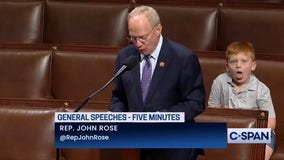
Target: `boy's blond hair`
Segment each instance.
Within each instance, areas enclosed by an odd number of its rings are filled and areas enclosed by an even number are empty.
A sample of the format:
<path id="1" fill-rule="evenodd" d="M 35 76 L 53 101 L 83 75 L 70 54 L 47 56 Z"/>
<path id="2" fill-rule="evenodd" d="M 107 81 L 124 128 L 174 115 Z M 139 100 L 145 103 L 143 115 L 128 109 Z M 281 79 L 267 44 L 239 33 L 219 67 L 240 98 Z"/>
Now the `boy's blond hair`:
<path id="1" fill-rule="evenodd" d="M 232 55 L 236 55 L 240 53 L 242 53 L 246 55 L 251 57 L 252 61 L 255 61 L 255 51 L 253 46 L 250 42 L 244 41 L 246 42 L 240 42 L 236 41 L 234 42 L 233 42 L 227 46 L 226 55 L 226 60 L 228 61 L 229 56 Z"/>

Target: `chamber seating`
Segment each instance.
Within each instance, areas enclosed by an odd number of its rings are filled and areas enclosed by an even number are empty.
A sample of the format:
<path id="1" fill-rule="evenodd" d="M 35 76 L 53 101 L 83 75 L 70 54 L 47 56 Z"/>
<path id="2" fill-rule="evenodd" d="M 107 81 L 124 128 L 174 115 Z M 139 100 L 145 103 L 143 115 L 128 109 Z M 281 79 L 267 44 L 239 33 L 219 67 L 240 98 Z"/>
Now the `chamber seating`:
<path id="1" fill-rule="evenodd" d="M 36 2 L 20 2 L 0 1 L 0 19 L 1 23 L 0 28 L 0 43 L 7 42 L 30 43 L 43 43 L 44 13 L 44 2 L 40 1 Z"/>
<path id="2" fill-rule="evenodd" d="M 233 41 L 244 41 L 242 40 L 250 41 L 254 45 L 256 52 L 275 53 L 283 53 L 284 49 L 283 45 L 284 41 L 284 28 L 283 30 L 284 22 L 283 18 L 284 14 L 284 9 L 270 9 L 248 8 L 242 7 L 243 8 L 230 7 L 225 7 L 220 8 L 219 13 L 218 35 L 217 50 L 224 51 L 226 50 L 226 46 Z"/>
<path id="3" fill-rule="evenodd" d="M 226 122 L 228 128 L 264 128 L 267 124 L 267 120 L 268 116 L 266 111 L 246 110 L 229 109 L 217 108 L 207 108 L 204 112 L 195 119 L 198 123 L 205 122 Z M 199 156 L 198 160 L 213 160 L 211 159 L 226 160 L 228 159 L 233 160 L 240 160 L 238 159 L 247 160 L 257 160 L 264 159 L 265 151 L 265 144 L 227 144 L 227 148 L 217 149 L 213 148 L 209 148 L 205 149 L 205 156 Z"/>
<path id="4" fill-rule="evenodd" d="M 105 50 L 90 51 L 86 52 L 70 50 L 60 50 L 54 51 L 53 57 L 52 74 L 52 83 L 51 88 L 53 97 L 57 99 L 66 99 L 81 100 L 86 98 L 94 92 L 99 89 L 113 77 L 114 73 L 115 63 L 116 57 L 115 53 L 119 50 L 115 48 L 111 49 L 105 48 Z M 111 90 L 113 89 L 113 85 L 111 83 L 105 90 L 94 97 L 93 100 L 106 102 L 110 102 Z"/>
<path id="5" fill-rule="evenodd" d="M 47 1 L 46 5 L 44 27 L 44 43 L 69 44 L 98 45 L 107 46 L 124 46 L 128 44 L 126 37 L 127 37 L 127 33 L 126 18 L 129 8 L 129 4 L 105 4 L 99 3 L 99 4 L 88 2 L 67 2 Z"/>
<path id="6" fill-rule="evenodd" d="M 0 2 L 0 18 L 1 22 L 0 31 L 0 100 L 0 113 L 6 117 L 11 114 L 14 116 L 25 117 L 25 114 L 50 118 L 50 114 L 63 105 L 65 111 L 73 111 L 77 106 L 70 102 L 75 100 L 81 102 L 92 93 L 104 85 L 114 75 L 114 67 L 117 51 L 128 44 L 125 37 L 128 35 L 126 19 L 128 11 L 137 5 L 146 4 L 155 7 L 161 15 L 164 36 L 184 44 L 193 50 L 199 58 L 203 73 L 207 100 L 209 95 L 212 82 L 217 75 L 225 71 L 224 51 L 229 43 L 237 40 L 242 41 L 247 40 L 252 42 L 256 48 L 257 60 L 258 65 L 255 73 L 270 89 L 277 116 L 277 148 L 271 160 L 284 159 L 284 130 L 279 126 L 284 123 L 283 112 L 284 57 L 283 36 L 284 20 L 284 3 L 278 0 L 263 0 L 258 3 L 253 0 L 248 1 L 236 0 L 180 0 L 176 1 L 162 0 L 85 0 L 81 1 L 75 0 L 70 1 L 64 0 L 5 0 Z M 115 149 L 63 149 L 62 156 L 67 160 L 77 160 L 80 156 L 81 160 L 104 159 L 138 159 L 138 151 L 134 149 L 125 150 Z M 102 92 L 94 97 L 89 103 L 97 103 L 82 109 L 86 111 L 107 111 L 111 94 L 112 84 Z M 38 153 L 42 153 L 42 159 L 49 159 L 55 156 L 54 148 L 50 148 L 50 141 L 46 148 L 38 147 Z M 31 121 L 16 121 L 12 122 L 21 129 L 21 133 L 29 140 L 28 131 L 24 131 L 21 125 L 30 125 Z M 3 149 L 7 154 L 1 154 L 0 159 L 8 159 L 17 160 L 17 154 L 10 155 L 10 151 Z M 25 159 L 31 159 L 30 152 L 20 153 Z M 4 127 L 9 127 L 2 118 L 0 124 Z M 209 151 L 209 155 L 202 158 L 209 159 L 213 152 Z M 33 102 L 23 105 L 21 101 L 32 101 Z M 243 146 L 249 150 L 254 150 L 253 147 Z M 255 153 L 243 157 L 255 157 Z M 36 125 L 38 134 L 41 126 Z M 47 103 L 47 101 L 61 101 L 57 102 Z M 6 138 L 8 133 L 2 133 Z M 15 144 L 19 145 L 21 150 L 21 142 Z M 45 139 L 39 142 L 45 143 Z M 50 135 L 50 130 L 46 131 Z M 9 145 L 13 144 L 5 141 Z"/>
<path id="7" fill-rule="evenodd" d="M 233 41 L 249 41 L 253 43 L 257 52 L 284 54 L 283 44 L 284 8 L 284 3 L 256 2 L 217 1 L 162 1 L 158 0 L 150 1 L 146 0 L 128 1 L 105 1 L 97 0 L 79 1 L 74 0 L 66 2 L 66 0 L 32 1 L 11 0 L 0 2 L 1 13 L 0 19 L 3 23 L 0 28 L 0 43 L 26 43 L 30 44 L 43 43 L 52 45 L 59 44 L 110 46 L 123 47 L 129 44 L 126 39 L 127 34 L 127 13 L 136 6 L 145 4 L 150 5 L 157 9 L 161 17 L 163 26 L 163 34 L 169 38 L 184 44 L 191 49 L 199 51 L 224 51 L 227 45 Z"/>
<path id="8" fill-rule="evenodd" d="M 25 98 L 29 99 L 50 98 L 51 96 L 50 92 L 51 62 L 51 51 L 47 50 L 35 50 L 13 49 L 0 49 L 0 75 L 1 73 L 0 82 L 0 97 L 11 98 Z"/>
<path id="9" fill-rule="evenodd" d="M 1 130 L 0 159 L 21 160 L 27 160 L 31 159 L 42 160 L 50 160 L 55 158 L 54 139 L 54 112 L 63 110 L 59 107 L 31 106 L 27 105 L 19 106 L 13 102 L 12 104 L 2 104 L 0 108 L 0 114 L 1 118 L 0 123 Z"/>
<path id="10" fill-rule="evenodd" d="M 160 16 L 163 27 L 163 35 L 183 44 L 194 50 L 216 50 L 217 28 L 217 24 L 218 14 L 216 6 L 185 6 L 179 5 L 175 6 L 169 5 L 161 5 L 153 4 L 152 6 L 156 9 Z"/>

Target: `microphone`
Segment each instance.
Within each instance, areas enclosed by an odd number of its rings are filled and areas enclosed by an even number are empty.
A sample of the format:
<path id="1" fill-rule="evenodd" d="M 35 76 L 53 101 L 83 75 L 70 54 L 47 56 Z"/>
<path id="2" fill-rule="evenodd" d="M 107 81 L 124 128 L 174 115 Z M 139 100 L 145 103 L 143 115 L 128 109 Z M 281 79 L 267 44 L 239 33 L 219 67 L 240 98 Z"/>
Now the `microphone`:
<path id="1" fill-rule="evenodd" d="M 112 78 L 102 87 L 96 91 L 94 92 L 87 98 L 85 100 L 76 110 L 73 111 L 76 112 L 77 112 L 85 106 L 90 99 L 94 97 L 94 96 L 102 91 L 116 78 L 122 74 L 127 70 L 130 70 L 135 67 L 138 62 L 139 61 L 137 56 L 129 56 L 123 63 L 122 67 L 118 70 Z"/>

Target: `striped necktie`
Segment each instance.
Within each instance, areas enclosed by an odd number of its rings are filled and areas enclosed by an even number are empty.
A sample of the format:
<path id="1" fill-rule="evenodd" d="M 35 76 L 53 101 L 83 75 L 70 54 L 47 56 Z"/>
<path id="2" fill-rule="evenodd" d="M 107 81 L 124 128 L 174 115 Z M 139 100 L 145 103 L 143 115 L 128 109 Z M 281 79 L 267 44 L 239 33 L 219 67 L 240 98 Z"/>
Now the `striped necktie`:
<path id="1" fill-rule="evenodd" d="M 151 80 L 152 69 L 151 60 L 150 62 L 151 55 L 149 55 L 144 57 L 145 62 L 143 67 L 142 76 L 141 85 L 142 91 L 143 101 L 144 101 L 146 97 L 148 92 L 148 88 Z"/>

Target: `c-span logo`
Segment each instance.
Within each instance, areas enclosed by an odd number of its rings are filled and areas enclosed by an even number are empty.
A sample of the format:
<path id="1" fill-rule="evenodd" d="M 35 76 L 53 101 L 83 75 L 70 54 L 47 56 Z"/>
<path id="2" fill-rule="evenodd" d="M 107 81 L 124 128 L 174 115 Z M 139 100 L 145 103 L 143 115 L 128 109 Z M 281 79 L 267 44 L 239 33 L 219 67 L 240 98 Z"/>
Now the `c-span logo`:
<path id="1" fill-rule="evenodd" d="M 227 137 L 228 143 L 270 143 L 271 139 L 271 129 L 269 128 L 228 128 L 227 131 Z"/>

